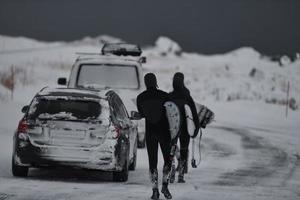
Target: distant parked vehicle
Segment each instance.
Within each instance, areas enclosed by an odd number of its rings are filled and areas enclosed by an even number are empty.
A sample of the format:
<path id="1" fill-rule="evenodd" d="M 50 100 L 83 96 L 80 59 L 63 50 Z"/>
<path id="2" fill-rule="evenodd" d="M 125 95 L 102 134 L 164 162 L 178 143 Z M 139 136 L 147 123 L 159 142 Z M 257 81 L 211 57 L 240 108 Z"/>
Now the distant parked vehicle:
<path id="1" fill-rule="evenodd" d="M 55 89 L 45 88 L 36 94 L 30 105 L 23 107 L 22 112 L 25 113 L 18 126 L 13 138 L 12 172 L 14 176 L 27 177 L 29 167 L 58 166 L 64 166 L 113 172 L 113 179 L 116 181 L 126 181 L 128 178 L 128 170 L 134 170 L 136 166 L 137 154 L 137 126 L 130 120 L 138 120 L 138 113 L 133 112 L 131 117 L 128 116 L 127 111 L 120 97 L 112 90 L 97 91 L 65 88 Z"/>
<path id="2" fill-rule="evenodd" d="M 118 43 L 112 44 L 105 44 L 100 53 L 78 53 L 79 56 L 74 63 L 68 80 L 65 78 L 58 78 L 58 84 L 62 85 L 66 85 L 71 88 L 82 88 L 105 89 L 112 89 L 118 93 L 122 98 L 127 109 L 130 110 L 137 110 L 135 103 L 136 96 L 142 91 L 144 87 L 143 83 L 142 64 L 146 62 L 146 57 L 140 57 L 142 52 L 139 46 L 130 44 Z M 145 147 L 145 124 L 143 119 L 137 123 L 139 128 L 138 135 L 138 147 L 142 148 Z"/>

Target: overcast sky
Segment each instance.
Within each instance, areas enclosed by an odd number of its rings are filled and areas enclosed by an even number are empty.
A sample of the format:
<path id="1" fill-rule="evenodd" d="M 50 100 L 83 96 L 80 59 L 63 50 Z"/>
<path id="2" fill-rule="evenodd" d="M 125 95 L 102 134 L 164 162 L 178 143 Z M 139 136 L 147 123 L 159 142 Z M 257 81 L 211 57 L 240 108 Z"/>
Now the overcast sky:
<path id="1" fill-rule="evenodd" d="M 271 54 L 300 52 L 300 0 L 184 0 L 180 1 L 172 0 L 0 0 L 0 34 L 4 35 L 32 37 L 41 40 L 64 40 L 68 41 L 79 39 L 85 36 L 94 36 L 106 34 L 121 38 L 127 41 L 144 45 L 153 44 L 158 36 L 165 35 L 177 41 L 187 51 L 197 51 L 203 53 L 222 53 L 243 46 L 252 46 L 264 53 Z"/>

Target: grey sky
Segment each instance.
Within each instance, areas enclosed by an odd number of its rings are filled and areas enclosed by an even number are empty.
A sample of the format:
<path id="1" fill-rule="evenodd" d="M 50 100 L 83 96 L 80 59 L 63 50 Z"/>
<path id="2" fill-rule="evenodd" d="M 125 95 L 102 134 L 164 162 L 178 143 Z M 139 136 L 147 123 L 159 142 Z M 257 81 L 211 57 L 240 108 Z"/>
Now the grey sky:
<path id="1" fill-rule="evenodd" d="M 172 0 L 0 0 L 0 34 L 15 36 L 25 36 L 43 40 L 64 40 L 68 41 L 78 39 L 87 36 L 96 36 L 102 34 L 106 34 L 118 37 L 130 42 L 139 43 L 143 45 L 152 44 L 158 36 L 163 35 L 170 37 L 178 42 L 186 51 L 196 51 L 204 53 L 222 53 L 243 46 L 252 46 L 261 51 L 268 54 L 274 54 L 300 52 L 300 1 L 296 0 L 184 0 L 180 1 Z"/>

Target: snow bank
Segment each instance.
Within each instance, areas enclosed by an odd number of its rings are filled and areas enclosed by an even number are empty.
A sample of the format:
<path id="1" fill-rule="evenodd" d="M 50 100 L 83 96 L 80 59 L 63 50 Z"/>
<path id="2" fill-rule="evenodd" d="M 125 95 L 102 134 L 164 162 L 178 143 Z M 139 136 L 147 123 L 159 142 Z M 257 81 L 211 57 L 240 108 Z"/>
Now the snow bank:
<path id="1" fill-rule="evenodd" d="M 62 42 L 43 42 L 28 38 L 24 37 L 19 37 L 1 36 L 0 34 L 0 53 L 10 53 L 18 51 L 31 50 L 37 49 L 44 48 L 56 47 L 65 44 Z"/>
<path id="2" fill-rule="evenodd" d="M 269 59 L 250 47 L 243 47 L 225 54 L 211 55 L 203 55 L 196 53 L 184 53 L 178 43 L 166 37 L 159 37 L 154 46 L 146 48 L 142 54 L 147 57 L 147 62 L 144 66 L 144 72 L 153 72 L 157 74 L 160 88 L 167 91 L 172 91 L 172 76 L 176 71 L 180 71 L 184 73 L 186 77 L 186 84 L 191 90 L 192 96 L 199 102 L 206 100 L 219 101 L 249 100 L 280 104 L 286 103 L 287 82 L 290 81 L 290 97 L 294 99 L 294 104 L 299 105 L 300 99 L 300 61 L 299 59 L 294 62 L 287 61 L 282 65 Z M 81 40 L 67 43 L 47 43 L 25 38 L 16 38 L 4 36 L 0 36 L 0 72 L 7 71 L 10 66 L 14 65 L 22 72 L 22 76 L 25 81 L 18 81 L 16 89 L 16 92 L 21 92 L 25 89 L 32 90 L 46 85 L 55 86 L 57 77 L 68 77 L 72 65 L 77 56 L 75 52 L 99 52 L 102 44 L 106 42 L 122 42 L 121 39 L 105 35 L 92 38 L 87 36 Z M 18 51 L 7 53 L 2 51 L 34 48 L 40 49 L 35 51 Z M 7 96 L 5 92 L 1 91 L 2 96 Z M 29 93 L 33 95 L 37 91 Z M 6 98 L 2 97 L 1 101 Z"/>

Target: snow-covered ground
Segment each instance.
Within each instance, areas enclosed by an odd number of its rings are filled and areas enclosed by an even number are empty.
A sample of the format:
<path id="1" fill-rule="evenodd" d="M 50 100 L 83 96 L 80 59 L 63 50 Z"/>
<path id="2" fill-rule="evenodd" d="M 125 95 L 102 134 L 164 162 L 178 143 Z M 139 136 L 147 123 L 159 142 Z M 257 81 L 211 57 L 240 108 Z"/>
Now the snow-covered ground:
<path id="1" fill-rule="evenodd" d="M 167 91 L 171 91 L 171 80 L 174 73 L 179 70 L 185 74 L 187 86 L 191 89 L 192 96 L 199 102 L 206 105 L 216 113 L 216 122 L 203 131 L 202 149 L 202 160 L 198 168 L 190 170 L 186 177 L 187 183 L 183 184 L 176 183 L 169 186 L 174 199 L 250 199 L 300 199 L 300 134 L 300 110 L 289 110 L 289 116 L 285 118 L 285 107 L 281 105 L 265 103 L 267 100 L 282 103 L 286 97 L 286 83 L 290 82 L 290 97 L 294 97 L 298 106 L 300 101 L 300 60 L 293 63 L 286 62 L 284 66 L 270 61 L 251 48 L 242 48 L 223 55 L 214 55 L 208 56 L 192 53 L 186 53 L 182 52 L 179 45 L 166 38 L 160 38 L 153 47 L 148 47 L 144 52 L 148 62 L 144 67 L 145 72 L 153 72 L 157 74 L 160 88 Z M 51 43 L 40 42 L 23 38 L 13 38 L 5 36 L 0 36 L 0 76 L 1 82 L 9 75 L 11 65 L 15 68 L 17 82 L 12 102 L 10 98 L 10 91 L 0 84 L 0 199 L 138 199 L 149 199 L 151 192 L 148 176 L 148 164 L 146 150 L 139 148 L 137 170 L 130 172 L 129 179 L 127 183 L 115 183 L 111 181 L 111 174 L 106 174 L 76 170 L 54 169 L 31 169 L 28 178 L 14 178 L 11 174 L 12 135 L 21 116 L 20 108 L 28 103 L 36 92 L 46 85 L 55 86 L 57 77 L 67 77 L 73 62 L 76 57 L 75 52 L 99 52 L 102 42 L 121 40 L 107 36 L 101 36 L 95 39 L 88 38 L 70 43 L 61 42 Z M 162 169 L 161 156 L 159 167 Z"/>

